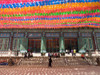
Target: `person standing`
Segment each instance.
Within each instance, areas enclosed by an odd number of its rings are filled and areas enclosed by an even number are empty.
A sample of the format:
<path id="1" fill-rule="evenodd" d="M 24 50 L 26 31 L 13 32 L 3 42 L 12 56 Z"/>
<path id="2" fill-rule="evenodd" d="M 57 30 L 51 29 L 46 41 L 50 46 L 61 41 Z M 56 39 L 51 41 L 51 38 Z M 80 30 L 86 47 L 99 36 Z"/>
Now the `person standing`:
<path id="1" fill-rule="evenodd" d="M 30 57 L 30 50 L 29 48 L 27 52 L 29 53 L 27 53 L 28 55 L 28 60 Z"/>
<path id="2" fill-rule="evenodd" d="M 51 67 L 52 67 L 52 60 L 50 55 L 49 62 L 48 66 Z"/>
<path id="3" fill-rule="evenodd" d="M 73 48 L 71 51 L 73 57 Z"/>
<path id="4" fill-rule="evenodd" d="M 30 52 L 28 52 L 28 60 L 30 57 Z"/>
<path id="5" fill-rule="evenodd" d="M 85 59 L 85 54 L 83 52 L 81 55 L 82 60 L 83 59 Z"/>
<path id="6" fill-rule="evenodd" d="M 27 53 L 25 51 L 24 58 L 26 58 L 27 57 Z"/>
<path id="7" fill-rule="evenodd" d="M 73 50 L 74 56 L 76 56 L 76 49 Z"/>
<path id="8" fill-rule="evenodd" d="M 69 54 L 69 50 L 66 49 L 66 53 Z"/>

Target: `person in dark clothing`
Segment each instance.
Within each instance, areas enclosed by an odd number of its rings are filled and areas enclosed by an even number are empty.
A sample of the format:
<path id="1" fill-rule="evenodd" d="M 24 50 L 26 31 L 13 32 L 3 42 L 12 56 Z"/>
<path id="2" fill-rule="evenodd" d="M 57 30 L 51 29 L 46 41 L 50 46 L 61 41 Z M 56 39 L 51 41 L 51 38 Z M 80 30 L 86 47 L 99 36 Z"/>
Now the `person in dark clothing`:
<path id="1" fill-rule="evenodd" d="M 30 52 L 28 52 L 28 60 L 30 57 Z"/>
<path id="2" fill-rule="evenodd" d="M 31 49 L 29 48 L 27 51 L 28 56 L 27 54 L 29 60 L 30 56 Z"/>
<path id="3" fill-rule="evenodd" d="M 50 55 L 49 61 L 49 65 L 47 66 L 52 67 L 52 60 Z"/>
<path id="4" fill-rule="evenodd" d="M 19 52 L 17 49 L 17 57 L 19 53 Z"/>
<path id="5" fill-rule="evenodd" d="M 26 58 L 27 57 L 27 53 L 25 51 L 24 58 Z"/>

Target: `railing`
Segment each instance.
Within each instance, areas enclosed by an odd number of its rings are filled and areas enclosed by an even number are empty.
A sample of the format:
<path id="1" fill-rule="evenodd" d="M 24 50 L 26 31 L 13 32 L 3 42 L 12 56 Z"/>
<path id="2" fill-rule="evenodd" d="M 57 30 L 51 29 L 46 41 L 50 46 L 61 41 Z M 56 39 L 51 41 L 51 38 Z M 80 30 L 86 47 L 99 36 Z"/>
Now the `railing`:
<path id="1" fill-rule="evenodd" d="M 17 64 L 17 65 L 21 65 L 20 64 L 23 59 L 22 57 Z"/>
<path id="2" fill-rule="evenodd" d="M 96 58 L 92 57 L 87 57 L 89 58 L 85 57 L 86 62 L 87 61 L 89 65 L 97 65 Z"/>

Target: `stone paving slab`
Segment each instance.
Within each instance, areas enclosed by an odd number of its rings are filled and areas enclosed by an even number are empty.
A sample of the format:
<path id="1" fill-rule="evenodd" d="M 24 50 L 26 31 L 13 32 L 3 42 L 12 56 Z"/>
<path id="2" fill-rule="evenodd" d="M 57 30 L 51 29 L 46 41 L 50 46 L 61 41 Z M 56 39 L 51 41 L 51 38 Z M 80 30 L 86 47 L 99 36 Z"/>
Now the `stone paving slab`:
<path id="1" fill-rule="evenodd" d="M 46 67 L 42 67 L 28 66 L 0 66 L 0 75 L 100 75 L 100 67 L 98 66 L 74 66 L 60 67 L 54 67 L 50 68 Z"/>

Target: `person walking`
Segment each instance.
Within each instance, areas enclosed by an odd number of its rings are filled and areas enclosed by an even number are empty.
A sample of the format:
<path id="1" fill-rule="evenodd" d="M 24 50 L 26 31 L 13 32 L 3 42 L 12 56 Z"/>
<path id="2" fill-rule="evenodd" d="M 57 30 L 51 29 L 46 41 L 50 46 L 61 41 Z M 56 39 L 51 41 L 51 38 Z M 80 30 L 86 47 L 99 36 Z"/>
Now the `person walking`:
<path id="1" fill-rule="evenodd" d="M 48 66 L 51 67 L 52 67 L 52 60 L 50 55 L 49 62 Z"/>

